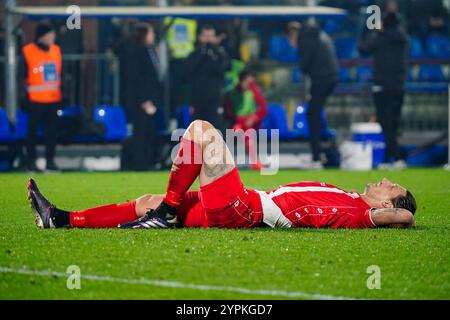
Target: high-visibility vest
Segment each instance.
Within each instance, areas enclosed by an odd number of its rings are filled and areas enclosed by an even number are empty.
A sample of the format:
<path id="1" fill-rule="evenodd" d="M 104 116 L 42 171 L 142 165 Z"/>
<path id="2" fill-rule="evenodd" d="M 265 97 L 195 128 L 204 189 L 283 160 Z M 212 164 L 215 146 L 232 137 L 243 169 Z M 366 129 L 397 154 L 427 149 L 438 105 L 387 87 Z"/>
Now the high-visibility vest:
<path id="1" fill-rule="evenodd" d="M 167 42 L 173 58 L 179 59 L 188 57 L 189 55 L 194 49 L 196 39 L 196 35 L 197 23 L 195 20 L 180 18 L 175 18 L 173 22 L 167 32 Z M 169 25 L 171 18 L 164 18 L 164 25 Z"/>
<path id="2" fill-rule="evenodd" d="M 61 72 L 62 60 L 60 47 L 57 45 L 52 45 L 48 51 L 42 50 L 35 43 L 31 43 L 24 46 L 22 50 L 28 68 L 26 82 L 27 92 L 29 101 L 40 103 L 53 103 L 62 101 L 61 84 Z"/>

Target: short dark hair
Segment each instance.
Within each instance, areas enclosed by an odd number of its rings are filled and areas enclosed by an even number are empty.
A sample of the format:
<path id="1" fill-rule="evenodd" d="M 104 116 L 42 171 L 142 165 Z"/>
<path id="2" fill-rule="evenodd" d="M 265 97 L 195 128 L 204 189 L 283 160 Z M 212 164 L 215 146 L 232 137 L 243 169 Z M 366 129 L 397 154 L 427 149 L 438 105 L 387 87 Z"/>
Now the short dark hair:
<path id="1" fill-rule="evenodd" d="M 245 69 L 239 73 L 239 81 L 241 82 L 245 79 L 250 76 L 252 76 L 252 73 L 247 69 Z"/>
<path id="2" fill-rule="evenodd" d="M 35 40 L 37 40 L 48 33 L 53 32 L 55 31 L 52 25 L 47 23 L 41 23 L 36 27 L 35 36 Z"/>
<path id="3" fill-rule="evenodd" d="M 145 39 L 150 31 L 153 31 L 153 27 L 151 24 L 144 22 L 140 22 L 135 25 L 135 39 L 136 43 L 140 45 L 144 45 L 145 41 Z"/>
<path id="4" fill-rule="evenodd" d="M 217 31 L 215 27 L 211 24 L 205 24 L 201 26 L 199 32 L 200 35 L 203 31 L 208 30 L 212 30 Z"/>
<path id="5" fill-rule="evenodd" d="M 417 206 L 416 201 L 414 197 L 411 192 L 407 190 L 405 196 L 399 196 L 391 200 L 395 208 L 401 208 L 406 209 L 412 213 L 414 215 L 417 209 Z"/>

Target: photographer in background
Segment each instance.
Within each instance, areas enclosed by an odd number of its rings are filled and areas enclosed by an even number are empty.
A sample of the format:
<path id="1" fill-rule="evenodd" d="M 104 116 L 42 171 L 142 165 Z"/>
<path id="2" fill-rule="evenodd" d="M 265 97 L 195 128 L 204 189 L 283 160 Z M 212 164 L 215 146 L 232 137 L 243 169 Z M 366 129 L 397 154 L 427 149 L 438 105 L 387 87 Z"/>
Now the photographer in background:
<path id="1" fill-rule="evenodd" d="M 193 120 L 198 119 L 209 121 L 217 128 L 222 129 L 223 118 L 222 95 L 224 84 L 224 75 L 228 67 L 229 61 L 227 53 L 220 44 L 224 38 L 224 35 L 217 36 L 215 28 L 211 25 L 205 25 L 201 27 L 198 37 L 198 44 L 195 50 L 191 54 L 188 59 L 189 80 L 191 83 L 191 106 L 193 109 Z"/>
<path id="2" fill-rule="evenodd" d="M 401 159 L 400 151 L 397 140 L 397 136 L 401 117 L 401 109 L 403 104 L 404 94 L 404 90 L 408 61 L 409 37 L 400 24 L 399 16 L 394 12 L 389 12 L 384 16 L 381 29 L 370 33 L 360 42 L 359 49 L 362 53 L 373 55 L 373 85 L 372 89 L 374 102 L 376 107 L 377 119 L 381 126 L 385 137 L 386 149 L 384 163 L 379 165 L 379 169 L 402 169 L 406 167 L 405 161 Z"/>

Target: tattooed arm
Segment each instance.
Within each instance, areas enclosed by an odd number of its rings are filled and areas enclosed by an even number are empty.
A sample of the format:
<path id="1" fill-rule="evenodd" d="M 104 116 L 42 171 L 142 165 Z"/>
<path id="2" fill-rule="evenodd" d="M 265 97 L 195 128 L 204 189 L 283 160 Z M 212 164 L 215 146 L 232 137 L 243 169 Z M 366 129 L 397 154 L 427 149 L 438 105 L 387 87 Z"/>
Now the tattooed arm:
<path id="1" fill-rule="evenodd" d="M 376 209 L 372 210 L 371 215 L 372 220 L 378 227 L 399 228 L 411 228 L 415 227 L 415 218 L 413 214 L 409 211 L 405 209 L 401 208 L 385 208 L 381 209 Z"/>

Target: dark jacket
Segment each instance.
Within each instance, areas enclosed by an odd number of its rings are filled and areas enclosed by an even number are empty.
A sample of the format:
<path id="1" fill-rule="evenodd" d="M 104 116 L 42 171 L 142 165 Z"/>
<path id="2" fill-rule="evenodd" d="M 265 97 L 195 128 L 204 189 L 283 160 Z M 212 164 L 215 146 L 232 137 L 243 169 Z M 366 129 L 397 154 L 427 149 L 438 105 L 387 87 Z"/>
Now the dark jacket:
<path id="1" fill-rule="evenodd" d="M 152 48 L 148 48 L 143 46 L 135 45 L 129 50 L 129 63 L 128 65 L 130 69 L 128 75 L 127 84 L 128 92 L 127 96 L 130 101 L 130 104 L 140 108 L 140 106 L 143 102 L 152 101 L 157 107 L 160 106 L 162 100 L 161 87 L 158 74 L 158 63 L 156 53 Z"/>
<path id="2" fill-rule="evenodd" d="M 402 89 L 405 83 L 408 62 L 409 38 L 405 31 L 399 27 L 391 27 L 381 32 L 377 31 L 370 33 L 360 42 L 359 49 L 362 53 L 373 55 L 373 73 L 374 85 L 381 86 L 387 89 Z"/>
<path id="3" fill-rule="evenodd" d="M 191 103 L 194 105 L 198 103 L 211 102 L 216 102 L 220 100 L 224 84 L 224 76 L 228 66 L 228 57 L 225 51 L 222 47 L 218 46 L 206 45 L 208 46 L 198 46 L 191 54 L 188 59 L 188 69 L 191 86 Z"/>
<path id="4" fill-rule="evenodd" d="M 300 57 L 300 67 L 303 73 L 309 75 L 312 81 L 337 81 L 339 70 L 339 66 L 333 42 L 330 37 L 317 26 L 305 26 L 299 31 L 298 46 Z"/>

